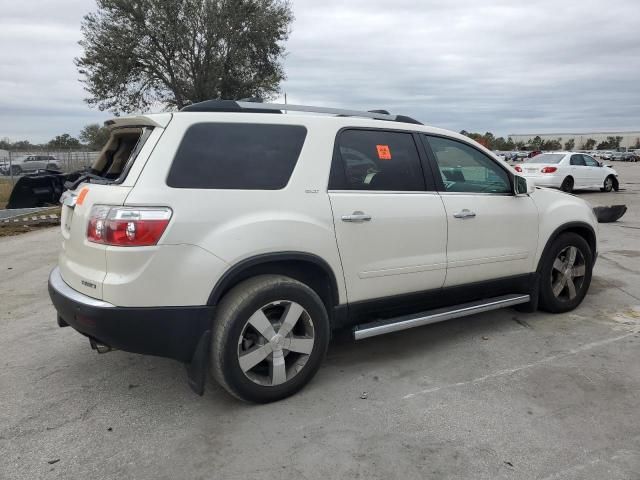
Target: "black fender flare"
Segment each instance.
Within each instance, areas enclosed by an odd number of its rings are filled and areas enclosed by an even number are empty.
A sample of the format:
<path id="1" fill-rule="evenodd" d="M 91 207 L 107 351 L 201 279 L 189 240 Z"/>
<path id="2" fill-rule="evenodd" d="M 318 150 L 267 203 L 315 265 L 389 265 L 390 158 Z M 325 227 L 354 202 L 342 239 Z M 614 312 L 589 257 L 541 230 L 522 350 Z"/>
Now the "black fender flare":
<path id="1" fill-rule="evenodd" d="M 332 306 L 339 305 L 339 291 L 335 273 L 328 263 L 323 259 L 315 254 L 293 251 L 286 251 L 282 252 L 274 252 L 256 255 L 243 260 L 233 265 L 220 277 L 209 296 L 207 306 L 216 306 L 225 291 L 240 278 L 243 272 L 250 268 L 256 267 L 261 264 L 273 263 L 296 262 L 303 262 L 310 263 L 321 269 L 326 274 L 330 281 L 330 289 Z"/>
<path id="2" fill-rule="evenodd" d="M 592 251 L 594 262 L 597 257 L 596 233 L 592 226 L 585 222 L 577 221 L 575 222 L 570 222 L 563 224 L 556 228 L 548 238 L 537 265 L 536 272 L 539 273 L 540 271 L 543 259 L 545 259 L 552 244 L 558 236 L 565 232 L 586 229 L 590 232 L 591 238 L 586 239 L 592 249 Z"/>

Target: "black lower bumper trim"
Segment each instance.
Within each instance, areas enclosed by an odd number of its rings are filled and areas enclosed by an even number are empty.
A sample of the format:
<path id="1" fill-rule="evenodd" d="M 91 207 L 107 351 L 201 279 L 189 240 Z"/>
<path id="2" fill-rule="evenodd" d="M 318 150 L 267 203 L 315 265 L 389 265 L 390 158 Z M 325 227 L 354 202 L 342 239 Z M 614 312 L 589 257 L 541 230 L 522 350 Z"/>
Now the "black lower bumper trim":
<path id="1" fill-rule="evenodd" d="M 90 305 L 68 297 L 53 286 L 50 276 L 49 283 L 49 294 L 61 320 L 79 332 L 110 347 L 128 352 L 172 358 L 187 363 L 191 362 L 198 343 L 205 332 L 210 329 L 213 307 L 204 306 L 186 307 L 105 307 Z"/>

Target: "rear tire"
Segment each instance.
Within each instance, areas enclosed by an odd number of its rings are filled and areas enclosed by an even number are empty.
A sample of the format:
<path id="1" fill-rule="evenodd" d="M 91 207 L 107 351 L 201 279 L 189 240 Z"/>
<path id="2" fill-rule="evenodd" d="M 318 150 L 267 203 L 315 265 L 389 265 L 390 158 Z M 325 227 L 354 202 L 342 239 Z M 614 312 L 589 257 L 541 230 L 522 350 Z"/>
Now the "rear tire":
<path id="1" fill-rule="evenodd" d="M 236 397 L 247 402 L 266 403 L 283 399 L 294 394 L 306 385 L 316 373 L 326 353 L 330 335 L 329 321 L 325 306 L 316 292 L 306 285 L 291 278 L 278 275 L 261 275 L 242 282 L 225 295 L 218 307 L 212 332 L 211 371 L 213 378 L 230 393 Z"/>
<path id="2" fill-rule="evenodd" d="M 573 191 L 574 183 L 574 179 L 571 177 L 566 177 L 563 181 L 560 187 L 562 191 L 566 193 L 570 193 Z"/>
<path id="3" fill-rule="evenodd" d="M 576 308 L 583 300 L 588 290 L 591 281 L 593 264 L 593 254 L 589 245 L 585 239 L 576 233 L 567 232 L 562 234 L 554 240 L 542 261 L 540 272 L 540 307 L 548 312 L 557 313 L 567 312 Z"/>

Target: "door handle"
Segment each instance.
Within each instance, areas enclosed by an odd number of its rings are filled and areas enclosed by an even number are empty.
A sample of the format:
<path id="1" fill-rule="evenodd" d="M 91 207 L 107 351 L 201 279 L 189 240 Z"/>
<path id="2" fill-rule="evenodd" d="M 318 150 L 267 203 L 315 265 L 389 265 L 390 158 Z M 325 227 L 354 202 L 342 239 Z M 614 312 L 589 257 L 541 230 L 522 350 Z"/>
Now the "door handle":
<path id="1" fill-rule="evenodd" d="M 341 218 L 342 221 L 347 222 L 357 223 L 366 222 L 370 221 L 372 217 L 370 215 L 366 214 L 361 211 L 355 211 L 350 215 L 343 215 Z"/>
<path id="2" fill-rule="evenodd" d="M 464 219 L 467 218 L 472 218 L 476 217 L 476 213 L 466 209 L 461 210 L 461 211 L 454 214 L 454 218 Z"/>

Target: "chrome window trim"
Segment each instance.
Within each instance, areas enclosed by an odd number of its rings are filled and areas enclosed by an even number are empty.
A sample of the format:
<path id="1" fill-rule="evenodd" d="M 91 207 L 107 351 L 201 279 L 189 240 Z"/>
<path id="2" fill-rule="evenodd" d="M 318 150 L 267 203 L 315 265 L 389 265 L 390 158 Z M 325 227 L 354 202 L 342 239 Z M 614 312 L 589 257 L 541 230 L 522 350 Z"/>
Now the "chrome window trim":
<path id="1" fill-rule="evenodd" d="M 421 194 L 437 195 L 440 193 L 436 191 L 424 191 L 420 190 L 416 191 L 396 191 L 374 190 L 328 190 L 327 193 L 353 194 L 400 194 L 404 195 L 408 194 L 412 195 Z"/>

